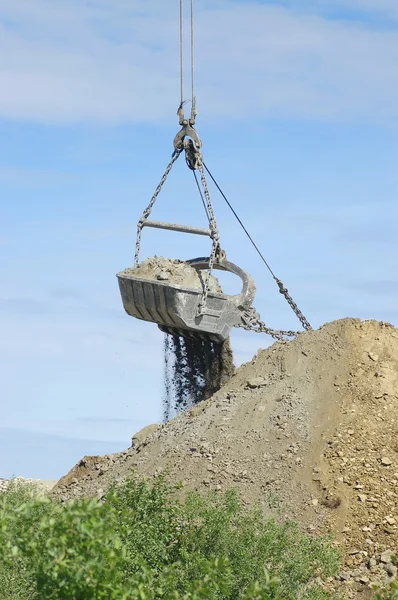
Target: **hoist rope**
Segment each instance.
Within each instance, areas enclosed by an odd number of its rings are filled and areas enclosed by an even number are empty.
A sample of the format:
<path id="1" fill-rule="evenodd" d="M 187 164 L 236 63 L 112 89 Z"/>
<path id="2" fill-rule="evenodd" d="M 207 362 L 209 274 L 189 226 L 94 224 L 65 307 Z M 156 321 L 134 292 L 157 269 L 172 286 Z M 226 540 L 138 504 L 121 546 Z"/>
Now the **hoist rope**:
<path id="1" fill-rule="evenodd" d="M 204 162 L 203 164 L 208 174 L 212 180 L 218 190 L 237 220 L 247 236 L 262 260 L 271 274 L 274 279 L 277 279 L 276 275 L 275 275 L 270 266 L 263 255 L 245 226 L 233 207 L 208 168 Z"/>
<path id="2" fill-rule="evenodd" d="M 278 286 L 280 292 L 284 297 L 301 323 L 304 329 L 308 330 L 312 329 L 310 324 L 296 304 L 281 280 L 276 276 L 245 226 L 233 207 L 208 168 L 203 161 L 203 166 L 206 171 L 237 220 L 244 231 L 263 262 L 269 271 Z"/>
<path id="3" fill-rule="evenodd" d="M 194 0 L 191 0 L 191 80 L 192 102 L 192 106 L 195 111 L 196 98 L 195 100 L 194 72 L 195 70 L 194 55 L 194 5 L 193 7 Z"/>
<path id="4" fill-rule="evenodd" d="M 183 73 L 183 0 L 180 0 L 180 102 L 182 107 L 184 100 L 184 96 Z"/>
<path id="5" fill-rule="evenodd" d="M 195 87 L 194 83 L 195 73 L 194 39 L 194 0 L 190 0 L 190 39 L 191 67 L 191 92 L 192 96 L 191 100 L 193 109 L 195 113 Z M 180 107 L 184 104 L 185 100 L 184 99 L 184 23 L 183 4 L 183 0 L 180 0 Z"/>

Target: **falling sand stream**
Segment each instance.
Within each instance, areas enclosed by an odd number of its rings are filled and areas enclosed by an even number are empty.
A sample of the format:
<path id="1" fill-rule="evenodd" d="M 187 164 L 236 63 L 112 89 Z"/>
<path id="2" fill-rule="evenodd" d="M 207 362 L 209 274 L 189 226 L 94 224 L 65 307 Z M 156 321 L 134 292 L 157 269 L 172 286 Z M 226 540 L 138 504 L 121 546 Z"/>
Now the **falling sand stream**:
<path id="1" fill-rule="evenodd" d="M 189 339 L 177 336 L 166 335 L 164 343 L 164 374 L 165 384 L 163 404 L 163 419 L 167 421 L 181 412 L 210 397 L 224 385 L 233 374 L 235 370 L 232 351 L 228 338 L 224 343 L 220 344 L 199 339 Z"/>

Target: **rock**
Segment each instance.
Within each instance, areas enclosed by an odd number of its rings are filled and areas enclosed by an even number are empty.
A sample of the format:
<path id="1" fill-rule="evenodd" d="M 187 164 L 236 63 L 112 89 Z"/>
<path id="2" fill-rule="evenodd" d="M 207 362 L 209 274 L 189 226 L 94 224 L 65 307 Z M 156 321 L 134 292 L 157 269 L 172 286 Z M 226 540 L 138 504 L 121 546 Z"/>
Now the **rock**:
<path id="1" fill-rule="evenodd" d="M 379 356 L 370 352 L 368 352 L 368 355 L 371 360 L 375 362 L 378 362 L 379 358 Z"/>
<path id="2" fill-rule="evenodd" d="M 322 505 L 330 509 L 334 509 L 338 508 L 341 504 L 341 498 L 339 497 L 335 497 L 331 496 L 333 497 L 326 497 L 326 498 L 322 500 Z"/>
<path id="3" fill-rule="evenodd" d="M 385 519 L 386 522 L 390 525 L 395 525 L 396 523 L 396 519 L 392 517 L 388 516 Z"/>
<path id="4" fill-rule="evenodd" d="M 393 554 L 392 550 L 388 550 L 390 549 L 386 550 L 380 555 L 380 560 L 381 562 L 386 564 L 391 562 L 391 558 Z"/>
<path id="5" fill-rule="evenodd" d="M 368 497 L 364 494 L 359 494 L 358 497 L 359 501 L 363 503 L 366 502 L 367 498 Z"/>
<path id="6" fill-rule="evenodd" d="M 144 444 L 147 440 L 153 433 L 159 429 L 159 425 L 153 424 L 145 427 L 138 432 L 133 435 L 131 439 L 132 439 L 132 448 L 136 448 Z"/>
<path id="7" fill-rule="evenodd" d="M 388 466 L 392 465 L 393 461 L 388 457 L 382 457 L 381 460 L 381 464 L 384 466 Z"/>
<path id="8" fill-rule="evenodd" d="M 251 389 L 254 389 L 265 386 L 266 384 L 266 382 L 264 378 L 260 376 L 259 377 L 255 377 L 248 380 L 247 381 L 247 387 Z"/>
<path id="9" fill-rule="evenodd" d="M 374 569 L 377 565 L 377 562 L 375 558 L 370 558 L 367 565 L 370 570 Z"/>
<path id="10" fill-rule="evenodd" d="M 384 568 L 389 576 L 395 578 L 397 575 L 398 569 L 395 565 L 391 563 L 387 563 Z"/>
<path id="11" fill-rule="evenodd" d="M 160 271 L 156 277 L 157 280 L 162 281 L 168 281 L 170 278 L 170 274 L 163 270 L 161 271 Z"/>

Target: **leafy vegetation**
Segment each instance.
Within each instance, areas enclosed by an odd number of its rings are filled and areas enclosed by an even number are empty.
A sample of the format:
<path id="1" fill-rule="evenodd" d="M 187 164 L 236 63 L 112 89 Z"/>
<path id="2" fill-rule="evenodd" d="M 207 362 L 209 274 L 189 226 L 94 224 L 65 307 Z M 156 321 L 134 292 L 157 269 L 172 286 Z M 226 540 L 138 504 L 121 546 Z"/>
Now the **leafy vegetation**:
<path id="1" fill-rule="evenodd" d="M 303 535 L 294 523 L 279 524 L 272 520 L 265 520 L 260 511 L 243 507 L 234 491 L 202 497 L 193 493 L 181 502 L 176 499 L 175 489 L 160 478 L 151 483 L 133 477 L 125 483 L 110 490 L 105 501 L 80 500 L 62 504 L 43 498 L 33 498 L 27 486 L 15 485 L 0 497 L 0 586 L 3 600 L 197 600 L 201 599 L 214 600 L 325 600 L 330 597 L 318 584 L 320 579 L 337 574 L 340 558 L 327 539 L 314 539 Z"/>
<path id="2" fill-rule="evenodd" d="M 378 589 L 375 593 L 374 600 L 398 600 L 398 584 L 394 582 L 391 582 L 386 588 L 379 590 Z"/>

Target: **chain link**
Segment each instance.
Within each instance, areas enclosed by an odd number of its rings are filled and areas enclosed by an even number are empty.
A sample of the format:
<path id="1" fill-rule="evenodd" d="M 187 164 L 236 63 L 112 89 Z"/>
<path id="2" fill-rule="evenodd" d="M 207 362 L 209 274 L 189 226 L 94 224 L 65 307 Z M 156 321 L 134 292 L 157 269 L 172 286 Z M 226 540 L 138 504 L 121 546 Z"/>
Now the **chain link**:
<path id="1" fill-rule="evenodd" d="M 212 250 L 209 259 L 209 264 L 205 282 L 201 299 L 198 306 L 198 315 L 203 314 L 205 307 L 209 290 L 210 280 L 211 274 L 216 257 L 221 254 L 222 251 L 220 246 L 219 237 L 219 232 L 212 204 L 210 194 L 208 187 L 204 168 L 202 163 L 198 168 L 204 193 L 209 221 L 209 227 L 211 232 L 212 246 Z"/>
<path id="2" fill-rule="evenodd" d="M 286 330 L 275 330 L 269 327 L 261 320 L 259 315 L 254 307 L 251 307 L 242 314 L 242 323 L 236 326 L 245 330 L 252 331 L 258 333 L 264 333 L 269 335 L 275 339 L 279 341 L 286 341 L 285 338 L 290 338 L 295 337 L 301 333 L 296 331 Z"/>
<path id="3" fill-rule="evenodd" d="M 274 276 L 274 278 L 279 288 L 279 292 L 283 295 L 302 325 L 305 330 L 312 330 L 312 327 L 290 295 L 287 289 L 281 280 Z"/>
<path id="4" fill-rule="evenodd" d="M 151 213 L 152 209 L 163 186 L 174 164 L 179 157 L 183 150 L 183 148 L 178 148 L 173 152 L 171 160 L 167 167 L 165 172 L 162 177 L 159 184 L 156 189 L 154 194 L 152 197 L 150 202 L 147 207 L 143 212 L 143 214 L 137 225 L 137 235 L 135 255 L 134 263 L 137 267 L 139 260 L 140 249 L 142 230 L 145 222 L 148 218 Z"/>

